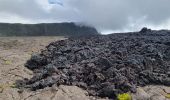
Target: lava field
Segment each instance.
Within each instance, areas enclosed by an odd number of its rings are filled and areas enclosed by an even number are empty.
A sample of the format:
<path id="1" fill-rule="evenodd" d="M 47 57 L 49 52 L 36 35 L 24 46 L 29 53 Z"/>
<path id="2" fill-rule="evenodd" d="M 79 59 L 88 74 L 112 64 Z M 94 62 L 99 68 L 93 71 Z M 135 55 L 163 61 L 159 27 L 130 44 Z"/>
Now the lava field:
<path id="1" fill-rule="evenodd" d="M 35 54 L 29 59 L 25 65 L 26 67 L 34 72 L 34 76 L 30 79 L 24 80 L 22 86 L 29 88 L 33 90 L 41 89 L 55 84 L 58 85 L 74 85 L 82 88 L 88 91 L 89 95 L 103 97 L 115 98 L 118 93 L 136 92 L 136 86 L 144 86 L 152 84 L 155 85 L 163 85 L 170 86 L 170 31 L 166 30 L 159 30 L 159 31 L 143 28 L 140 32 L 118 33 L 107 35 L 103 35 L 80 37 L 71 38 L 64 40 L 58 41 L 51 43 L 43 50 L 39 54 Z"/>

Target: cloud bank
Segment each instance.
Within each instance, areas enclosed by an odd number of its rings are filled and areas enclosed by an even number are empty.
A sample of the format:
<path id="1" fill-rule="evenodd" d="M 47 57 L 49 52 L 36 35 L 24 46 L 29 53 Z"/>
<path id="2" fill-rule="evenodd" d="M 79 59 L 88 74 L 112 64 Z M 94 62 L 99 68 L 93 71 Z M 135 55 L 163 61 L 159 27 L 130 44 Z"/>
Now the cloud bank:
<path id="1" fill-rule="evenodd" d="M 107 33 L 108 32 L 133 31 L 139 30 L 141 28 L 145 26 L 154 29 L 170 29 L 170 8 L 169 3 L 170 5 L 170 0 L 115 0 L 62 0 L 51 3 L 47 0 L 0 0 L 0 22 L 23 23 L 41 23 L 64 22 L 81 22 L 85 24 L 90 25 L 95 27 L 101 32 Z"/>

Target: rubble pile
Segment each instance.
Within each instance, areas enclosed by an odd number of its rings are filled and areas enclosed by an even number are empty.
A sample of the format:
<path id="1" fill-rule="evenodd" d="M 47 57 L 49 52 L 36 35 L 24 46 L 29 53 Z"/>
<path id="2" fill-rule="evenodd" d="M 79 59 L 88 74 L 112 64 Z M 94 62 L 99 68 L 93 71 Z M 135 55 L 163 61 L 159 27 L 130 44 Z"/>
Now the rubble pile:
<path id="1" fill-rule="evenodd" d="M 28 80 L 24 80 L 24 86 L 32 89 L 33 90 L 41 89 L 54 84 L 59 85 L 74 85 L 82 88 L 88 91 L 89 94 L 94 96 L 114 98 L 118 93 L 136 92 L 136 86 L 143 86 L 151 84 L 155 84 L 170 85 L 170 31 L 166 30 L 157 31 L 144 28 L 139 32 L 121 33 L 117 33 L 109 35 L 101 35 L 89 37 L 79 37 L 71 38 L 64 40 L 58 41 L 51 43 L 39 54 L 32 55 L 31 59 L 26 62 L 25 66 L 30 69 L 34 72 L 34 76 Z"/>

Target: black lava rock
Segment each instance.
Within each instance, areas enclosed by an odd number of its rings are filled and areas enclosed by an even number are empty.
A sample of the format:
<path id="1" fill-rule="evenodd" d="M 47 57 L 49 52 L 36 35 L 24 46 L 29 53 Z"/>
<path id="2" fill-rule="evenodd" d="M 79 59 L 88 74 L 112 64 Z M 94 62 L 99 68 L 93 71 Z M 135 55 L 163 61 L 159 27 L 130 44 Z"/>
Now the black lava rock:
<path id="1" fill-rule="evenodd" d="M 122 93 L 130 91 L 132 92 L 136 92 L 136 86 L 144 86 L 150 84 L 155 84 L 170 85 L 170 67 L 170 45 L 169 47 L 170 39 L 170 35 L 167 30 L 155 31 L 149 31 L 145 27 L 141 32 L 147 32 L 147 34 L 140 34 L 140 32 L 121 34 L 114 34 L 102 36 L 103 35 L 88 37 L 70 38 L 70 39 L 59 41 L 51 43 L 39 54 L 35 55 L 26 63 L 26 67 L 34 71 L 34 76 L 29 80 L 25 81 L 25 85 L 33 90 L 41 89 L 54 84 L 61 85 L 59 84 L 71 85 L 75 85 L 85 89 L 89 92 L 90 95 L 94 95 L 96 96 L 114 98 L 118 93 Z"/>

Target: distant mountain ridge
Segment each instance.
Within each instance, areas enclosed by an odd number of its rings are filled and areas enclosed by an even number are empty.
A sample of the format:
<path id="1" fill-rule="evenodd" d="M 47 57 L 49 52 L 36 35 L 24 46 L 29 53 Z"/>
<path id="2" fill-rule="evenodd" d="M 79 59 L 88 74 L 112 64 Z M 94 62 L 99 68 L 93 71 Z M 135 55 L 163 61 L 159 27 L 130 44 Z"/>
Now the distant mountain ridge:
<path id="1" fill-rule="evenodd" d="M 98 34 L 97 30 L 93 27 L 80 25 L 76 25 L 76 24 L 72 22 L 70 23 L 48 23 L 32 24 L 23 24 L 17 23 L 13 24 L 9 23 L 0 23 L 0 36 L 73 36 L 90 35 L 94 35 Z"/>

